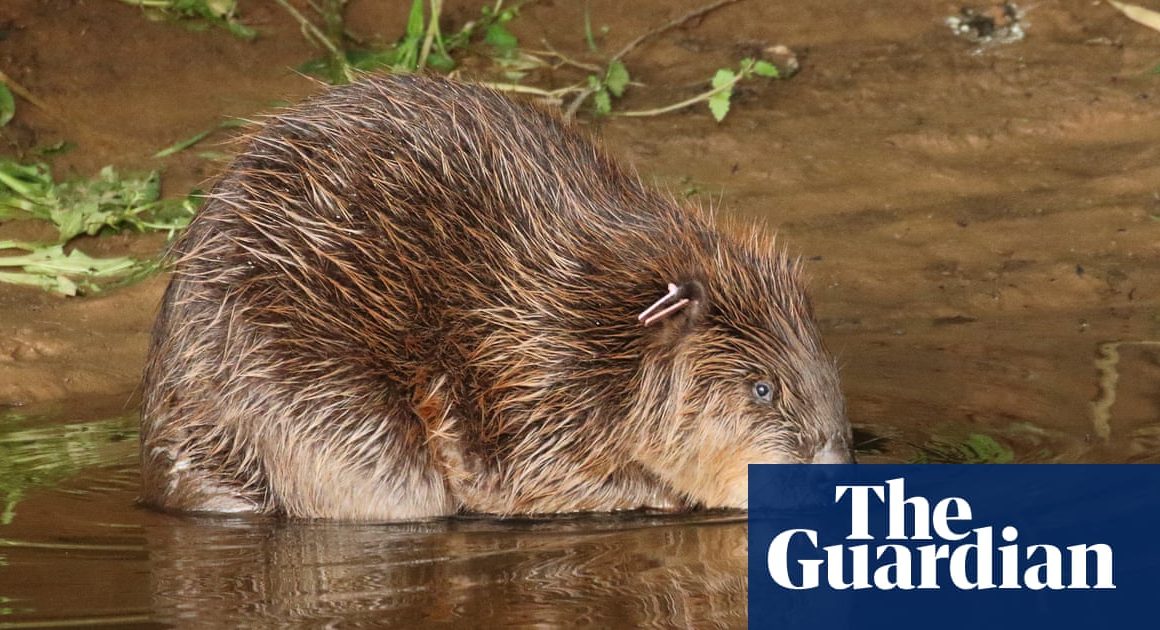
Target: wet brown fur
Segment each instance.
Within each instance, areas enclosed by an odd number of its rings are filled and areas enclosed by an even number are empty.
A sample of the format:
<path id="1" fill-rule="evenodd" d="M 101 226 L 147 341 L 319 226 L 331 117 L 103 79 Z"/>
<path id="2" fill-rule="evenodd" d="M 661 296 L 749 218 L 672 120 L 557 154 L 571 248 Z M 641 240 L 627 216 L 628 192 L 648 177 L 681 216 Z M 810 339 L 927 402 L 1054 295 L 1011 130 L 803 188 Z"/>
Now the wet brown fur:
<path id="1" fill-rule="evenodd" d="M 821 345 L 797 269 L 759 229 L 739 238 L 718 228 L 707 214 L 651 190 L 553 113 L 480 87 L 443 79 L 394 76 L 365 78 L 273 116 L 254 133 L 175 248 L 174 274 L 156 325 L 146 375 L 142 427 L 143 497 L 148 504 L 180 510 L 261 512 L 367 521 L 419 518 L 471 511 L 503 514 L 744 505 L 746 463 L 811 461 L 828 452 L 848 460 L 849 434 L 835 368 Z M 635 316 L 664 294 L 668 281 L 703 286 L 703 298 L 656 325 L 643 327 Z M 753 399 L 754 381 L 769 380 L 777 394 L 772 405 Z"/>

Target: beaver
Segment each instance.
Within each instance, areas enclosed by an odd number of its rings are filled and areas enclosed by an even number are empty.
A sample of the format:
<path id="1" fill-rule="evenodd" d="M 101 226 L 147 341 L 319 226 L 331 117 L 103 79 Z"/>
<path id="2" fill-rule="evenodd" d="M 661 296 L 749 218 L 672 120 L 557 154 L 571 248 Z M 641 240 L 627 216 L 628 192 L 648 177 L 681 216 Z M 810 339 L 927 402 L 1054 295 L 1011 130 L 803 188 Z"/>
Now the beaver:
<path id="1" fill-rule="evenodd" d="M 244 146 L 171 251 L 172 274 L 154 330 L 144 380 L 141 434 L 144 503 L 176 511 L 253 512 L 304 518 L 393 521 L 475 512 L 502 515 L 624 510 L 747 507 L 747 463 L 851 461 L 851 434 L 834 362 L 819 337 L 799 268 L 764 230 L 719 228 L 710 212 L 654 191 L 553 110 L 476 85 L 433 76 L 366 76 L 272 115 L 243 140 Z"/>

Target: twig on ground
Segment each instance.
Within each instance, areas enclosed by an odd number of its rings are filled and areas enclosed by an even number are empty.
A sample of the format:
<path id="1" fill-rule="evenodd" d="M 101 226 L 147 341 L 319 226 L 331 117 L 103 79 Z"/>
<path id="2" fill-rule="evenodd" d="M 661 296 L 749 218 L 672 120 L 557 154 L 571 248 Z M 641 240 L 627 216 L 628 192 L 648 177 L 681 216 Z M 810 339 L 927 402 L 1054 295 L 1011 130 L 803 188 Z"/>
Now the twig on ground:
<path id="1" fill-rule="evenodd" d="M 626 45 L 609 60 L 616 61 L 620 60 L 645 41 L 680 26 L 686 22 L 695 18 L 703 16 L 722 7 L 742 1 L 743 0 L 720 0 L 716 2 L 688 12 L 672 20 L 639 36 Z"/>
<path id="2" fill-rule="evenodd" d="M 51 112 L 51 108 L 21 85 L 13 80 L 2 71 L 0 71 L 0 82 L 4 83 L 12 92 L 37 108 L 47 112 Z"/>

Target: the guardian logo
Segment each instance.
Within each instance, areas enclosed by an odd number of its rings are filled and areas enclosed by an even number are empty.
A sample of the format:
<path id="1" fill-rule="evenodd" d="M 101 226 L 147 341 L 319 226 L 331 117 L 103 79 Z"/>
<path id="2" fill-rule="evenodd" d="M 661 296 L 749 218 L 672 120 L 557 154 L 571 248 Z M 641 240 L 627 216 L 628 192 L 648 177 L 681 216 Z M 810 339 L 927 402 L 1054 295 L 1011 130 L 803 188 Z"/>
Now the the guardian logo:
<path id="1" fill-rule="evenodd" d="M 825 630 L 977 630 L 981 628 L 1082 628 L 1089 630 L 1155 626 L 1160 572 L 1160 465 L 801 465 L 750 465 L 748 531 L 748 620 L 750 629 Z"/>
<path id="2" fill-rule="evenodd" d="M 860 589 L 898 590 L 956 588 L 965 590 L 994 589 L 1066 590 L 1071 589 L 1116 589 L 1113 577 L 1113 547 L 1105 543 L 1076 543 L 1062 547 L 1051 544 L 1024 544 L 1016 526 L 975 523 L 971 504 L 965 497 L 951 496 L 938 499 L 906 495 L 905 479 L 899 476 L 879 484 L 834 484 L 833 493 L 834 508 L 844 510 L 849 524 L 841 541 L 826 544 L 825 533 L 809 528 L 789 528 L 778 532 L 768 544 L 766 557 L 769 576 L 778 587 L 795 590 L 815 589 L 823 585 L 835 590 Z M 885 510 L 885 524 L 875 528 L 870 516 L 872 509 Z"/>

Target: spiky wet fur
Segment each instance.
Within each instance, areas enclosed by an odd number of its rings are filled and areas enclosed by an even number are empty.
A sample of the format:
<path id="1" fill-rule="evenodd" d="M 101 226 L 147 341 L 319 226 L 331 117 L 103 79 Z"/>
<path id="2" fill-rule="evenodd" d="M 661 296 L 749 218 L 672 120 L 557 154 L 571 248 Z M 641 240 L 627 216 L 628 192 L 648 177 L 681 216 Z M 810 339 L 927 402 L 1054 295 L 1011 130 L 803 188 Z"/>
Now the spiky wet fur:
<path id="1" fill-rule="evenodd" d="M 849 436 L 835 370 L 820 343 L 798 272 L 760 230 L 738 238 L 718 229 L 705 213 L 650 190 L 553 113 L 479 87 L 432 77 L 367 77 L 273 116 L 253 135 L 174 249 L 174 272 L 154 333 L 146 375 L 142 427 L 144 501 L 177 510 L 272 512 L 298 517 L 380 520 L 419 518 L 469 511 L 504 514 L 631 509 L 639 507 L 744 506 L 747 462 L 809 461 L 825 443 L 848 452 Z M 705 298 L 659 324 L 643 328 L 635 316 L 664 293 L 667 282 L 697 282 Z M 754 402 L 751 384 L 762 377 L 781 390 L 774 406 Z"/>

